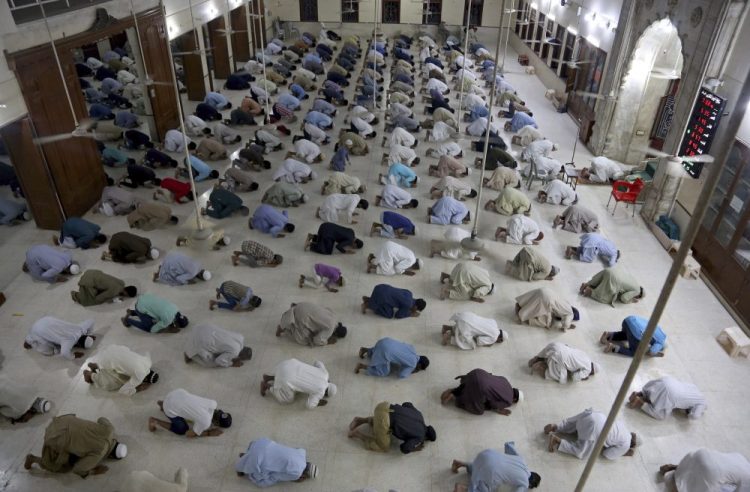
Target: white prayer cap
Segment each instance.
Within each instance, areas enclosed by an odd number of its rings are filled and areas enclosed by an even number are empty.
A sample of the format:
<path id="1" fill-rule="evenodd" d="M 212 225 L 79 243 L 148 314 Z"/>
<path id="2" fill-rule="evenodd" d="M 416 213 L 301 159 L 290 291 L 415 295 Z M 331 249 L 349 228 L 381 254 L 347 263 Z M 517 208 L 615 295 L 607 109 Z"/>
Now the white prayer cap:
<path id="1" fill-rule="evenodd" d="M 520 390 L 518 390 L 518 403 L 520 403 L 524 401 L 524 393 Z"/>
<path id="2" fill-rule="evenodd" d="M 160 255 L 159 249 L 153 248 L 149 251 L 149 257 L 152 259 L 158 259 Z"/>
<path id="3" fill-rule="evenodd" d="M 309 462 L 307 467 L 309 476 L 309 477 L 315 479 L 318 475 L 318 467 L 314 464 Z"/>
<path id="4" fill-rule="evenodd" d="M 204 270 L 202 274 L 202 276 L 203 280 L 207 281 L 211 280 L 212 276 L 211 272 L 207 270 Z"/>
<path id="5" fill-rule="evenodd" d="M 69 270 L 69 272 L 74 275 L 76 275 L 80 273 L 80 266 L 78 265 L 79 264 L 74 262 L 70 265 Z"/>
<path id="6" fill-rule="evenodd" d="M 231 244 L 231 237 L 226 235 L 224 236 L 223 236 L 221 240 L 224 245 L 228 245 Z"/>
<path id="7" fill-rule="evenodd" d="M 507 330 L 502 330 L 501 328 L 500 332 L 503 341 L 507 341 L 509 338 L 509 336 Z"/>
<path id="8" fill-rule="evenodd" d="M 28 211 L 25 211 L 22 216 L 23 216 L 23 219 L 27 221 L 31 220 L 32 216 L 31 215 Z"/>
<path id="9" fill-rule="evenodd" d="M 467 175 L 471 175 L 472 173 L 472 169 L 469 167 L 467 167 Z"/>
<path id="10" fill-rule="evenodd" d="M 329 383 L 327 389 L 327 395 L 330 397 L 332 397 L 336 395 L 337 393 L 337 386 L 333 383 Z"/>
<path id="11" fill-rule="evenodd" d="M 326 159 L 326 155 L 323 153 L 322 152 L 319 156 L 319 157 L 321 161 Z"/>
<path id="12" fill-rule="evenodd" d="M 635 434 L 636 440 L 635 446 L 641 446 L 643 442 L 641 437 L 640 434 Z"/>
<path id="13" fill-rule="evenodd" d="M 84 342 L 84 348 L 88 349 L 92 347 L 94 342 L 94 338 L 90 336 L 86 336 Z"/>
<path id="14" fill-rule="evenodd" d="M 310 176 L 311 179 L 317 179 L 318 175 L 315 171 L 311 171 Z"/>
<path id="15" fill-rule="evenodd" d="M 114 209 L 113 208 L 109 203 L 105 202 L 101 205 L 100 209 L 103 214 L 109 217 L 111 217 L 115 215 Z"/>
<path id="16" fill-rule="evenodd" d="M 552 150 L 557 150 L 559 147 L 557 143 L 553 143 L 552 148 Z"/>
<path id="17" fill-rule="evenodd" d="M 353 145 L 353 141 L 349 139 L 345 141 L 345 146 L 350 147 Z"/>
<path id="18" fill-rule="evenodd" d="M 115 448 L 115 457 L 118 459 L 122 459 L 126 457 L 128 452 L 128 450 L 127 445 L 126 445 L 122 443 L 118 443 Z"/>
<path id="19" fill-rule="evenodd" d="M 133 60 L 127 56 L 123 56 L 121 59 L 121 62 L 126 65 L 132 65 L 135 63 L 134 60 Z"/>
<path id="20" fill-rule="evenodd" d="M 309 198 L 307 194 L 303 194 L 301 198 L 303 204 L 307 202 Z"/>
<path id="21" fill-rule="evenodd" d="M 43 413 L 48 413 L 51 408 L 51 402 L 45 399 L 40 405 L 40 407 Z"/>
<path id="22" fill-rule="evenodd" d="M 424 265 L 424 261 L 421 259 L 417 259 L 417 264 L 419 269 L 422 269 Z"/>

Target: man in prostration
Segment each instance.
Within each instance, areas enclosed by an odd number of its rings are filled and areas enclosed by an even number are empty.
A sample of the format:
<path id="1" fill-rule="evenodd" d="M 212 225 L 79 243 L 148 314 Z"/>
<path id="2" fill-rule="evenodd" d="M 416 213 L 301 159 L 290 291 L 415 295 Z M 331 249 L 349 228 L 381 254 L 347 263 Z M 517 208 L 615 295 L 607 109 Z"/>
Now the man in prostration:
<path id="1" fill-rule="evenodd" d="M 239 477 L 245 477 L 259 487 L 266 487 L 283 482 L 301 482 L 308 479 L 315 479 L 318 475 L 318 467 L 312 463 L 306 461 L 306 451 L 302 449 L 291 448 L 277 443 L 267 438 L 251 441 L 245 453 L 240 453 L 240 458 L 235 464 L 235 469 Z"/>
<path id="2" fill-rule="evenodd" d="M 557 381 L 561 384 L 565 384 L 569 380 L 573 382 L 586 380 L 601 370 L 599 365 L 592 361 L 590 357 L 583 351 L 558 342 L 552 342 L 547 345 L 534 357 L 529 360 L 528 365 L 532 374 L 539 374 L 544 378 Z"/>
<path id="3" fill-rule="evenodd" d="M 511 413 L 510 407 L 525 400 L 523 392 L 516 388 L 503 376 L 497 376 L 478 368 L 470 371 L 465 375 L 456 377 L 460 382 L 458 387 L 445 390 L 441 395 L 441 403 L 444 405 L 452 401 L 456 402 L 455 406 L 475 415 L 482 415 L 487 409 L 508 417 Z"/>
<path id="4" fill-rule="evenodd" d="M 376 273 L 380 275 L 393 275 L 402 274 L 412 276 L 421 268 L 423 264 L 422 260 L 417 259 L 415 253 L 404 246 L 389 240 L 385 242 L 375 254 L 369 254 L 367 261 L 367 273 Z"/>
<path id="5" fill-rule="evenodd" d="M 379 174 L 379 182 L 384 185 L 390 183 L 405 188 L 415 188 L 419 182 L 419 178 L 411 168 L 399 162 L 390 164 L 387 175 Z"/>
<path id="6" fill-rule="evenodd" d="M 222 187 L 217 185 L 211 192 L 205 207 L 201 209 L 201 214 L 206 215 L 212 218 L 220 219 L 229 217 L 236 212 L 243 216 L 249 215 L 249 208 L 243 205 L 243 200 L 236 194 Z"/>
<path id="7" fill-rule="evenodd" d="M 366 448 L 371 451 L 386 452 L 390 451 L 392 437 L 402 441 L 399 447 L 403 455 L 422 450 L 426 441 L 435 441 L 437 437 L 435 430 L 432 426 L 426 425 L 422 413 L 409 402 L 401 404 L 392 404 L 384 400 L 376 406 L 372 417 L 355 417 L 349 425 L 348 437 L 362 440 Z M 366 424 L 372 428 L 372 434 L 367 434 L 361 431 L 359 427 Z"/>
<path id="8" fill-rule="evenodd" d="M 614 243 L 598 233 L 591 232 L 584 234 L 580 237 L 580 243 L 578 247 L 570 246 L 566 247 L 565 256 L 567 260 L 575 256 L 581 261 L 589 263 L 593 262 L 596 258 L 601 257 L 609 267 L 614 266 L 621 257 L 621 253 Z"/>
<path id="9" fill-rule="evenodd" d="M 603 184 L 613 182 L 623 177 L 625 173 L 622 167 L 615 161 L 603 156 L 597 156 L 592 159 L 590 163 L 590 167 L 581 169 L 579 177 L 592 183 Z"/>
<path id="10" fill-rule="evenodd" d="M 220 409 L 216 401 L 198 396 L 180 388 L 170 391 L 163 400 L 157 401 L 159 408 L 170 421 L 165 421 L 149 416 L 148 425 L 149 431 L 154 432 L 160 427 L 179 435 L 184 435 L 191 438 L 200 437 L 219 436 L 224 432 L 220 429 L 230 428 L 232 421 L 231 414 Z"/>
<path id="11" fill-rule="evenodd" d="M 479 453 L 470 464 L 454 459 L 451 466 L 452 473 L 458 473 L 463 466 L 470 478 L 469 486 L 459 483 L 455 485 L 454 492 L 466 492 L 493 491 L 507 485 L 517 492 L 537 488 L 541 481 L 540 475 L 535 472 L 530 471 L 523 458 L 517 452 L 513 440 L 505 443 L 505 454 L 493 449 L 487 449 Z"/>
<path id="12" fill-rule="evenodd" d="M 553 229 L 559 226 L 564 230 L 578 234 L 582 232 L 595 232 L 599 230 L 599 226 L 598 219 L 595 213 L 589 209 L 581 205 L 576 204 L 566 208 L 561 215 L 556 216 L 553 222 Z"/>
<path id="13" fill-rule="evenodd" d="M 73 249 L 76 248 L 86 249 L 98 247 L 105 243 L 107 239 L 106 235 L 100 233 L 100 226 L 78 217 L 70 217 L 61 225 L 61 231 L 59 236 L 53 236 L 53 241 L 55 245 L 61 245 L 64 247 Z"/>
<path id="14" fill-rule="evenodd" d="M 153 371 L 151 358 L 148 354 L 141 355 L 122 345 L 109 345 L 95 355 L 96 362 L 89 362 L 83 373 L 84 380 L 89 384 L 106 391 L 114 391 L 127 396 L 131 396 L 138 392 L 143 391 L 159 380 L 159 374 Z"/>
<path id="15" fill-rule="evenodd" d="M 108 251 L 103 252 L 101 259 L 105 261 L 109 260 L 120 263 L 144 263 L 149 260 L 157 259 L 160 255 L 159 250 L 153 247 L 151 241 L 147 238 L 136 235 L 128 232 L 122 231 L 112 235 L 108 245 Z"/>
<path id="16" fill-rule="evenodd" d="M 313 267 L 312 274 L 307 275 L 301 274 L 298 284 L 300 289 L 307 285 L 316 288 L 323 286 L 330 292 L 334 293 L 338 292 L 338 287 L 342 287 L 345 282 L 341 270 L 333 266 L 321 263 L 316 263 Z"/>
<path id="17" fill-rule="evenodd" d="M 450 196 L 443 196 L 434 203 L 428 210 L 429 223 L 443 225 L 468 223 L 471 219 L 470 213 L 468 207 L 460 201 Z"/>
<path id="18" fill-rule="evenodd" d="M 321 194 L 326 195 L 334 193 L 362 194 L 366 191 L 366 187 L 362 185 L 360 179 L 354 176 L 347 175 L 343 172 L 337 172 L 332 173 L 324 182 L 321 189 Z"/>
<path id="19" fill-rule="evenodd" d="M 208 281 L 212 278 L 211 272 L 204 269 L 199 261 L 177 252 L 169 252 L 164 258 L 157 271 L 153 276 L 154 282 L 158 282 L 173 286 L 193 284 L 199 280 Z"/>
<path id="20" fill-rule="evenodd" d="M 617 353 L 632 357 L 642 341 L 648 323 L 648 319 L 638 316 L 628 316 L 623 320 L 620 332 L 603 332 L 600 338 L 600 343 L 605 345 L 605 352 L 610 353 Z M 655 357 L 663 357 L 667 336 L 658 324 L 649 343 L 649 348 L 645 354 Z"/>
<path id="21" fill-rule="evenodd" d="M 515 188 L 505 187 L 495 200 L 488 201 L 485 205 L 485 210 L 494 211 L 503 215 L 509 215 L 519 214 L 530 215 L 531 203 L 528 197 L 521 191 Z"/>
<path id="22" fill-rule="evenodd" d="M 449 175 L 458 178 L 469 176 L 471 173 L 471 169 L 455 158 L 443 154 L 438 161 L 437 165 L 428 167 L 428 175 L 441 178 Z"/>
<path id="23" fill-rule="evenodd" d="M 316 234 L 308 234 L 305 242 L 304 249 L 313 251 L 320 254 L 327 255 L 333 254 L 334 248 L 340 252 L 346 254 L 354 254 L 357 250 L 362 248 L 364 243 L 355 236 L 353 229 L 344 227 L 330 222 L 325 222 L 320 225 Z"/>
<path id="24" fill-rule="evenodd" d="M 73 349 L 88 349 L 92 347 L 96 337 L 93 333 L 94 320 L 87 320 L 78 324 L 70 323 L 53 317 L 47 316 L 39 319 L 32 326 L 23 343 L 23 347 L 28 350 L 32 349 L 47 356 L 59 355 L 69 360 L 80 358 L 85 354 L 82 350 L 73 351 Z"/>
<path id="25" fill-rule="evenodd" d="M 468 198 L 475 198 L 477 195 L 477 191 L 471 188 L 470 184 L 457 178 L 450 176 L 445 176 L 433 184 L 430 190 L 430 194 L 431 198 L 450 197 L 460 201 L 464 201 Z"/>
<path id="26" fill-rule="evenodd" d="M 283 313 L 275 334 L 278 338 L 288 333 L 298 344 L 311 347 L 335 344 L 340 338 L 344 338 L 347 334 L 347 329 L 337 318 L 336 314 L 330 309 L 314 303 L 304 302 L 300 303 L 292 303 L 290 309 Z"/>
<path id="27" fill-rule="evenodd" d="M 373 222 L 370 231 L 370 237 L 377 232 L 382 237 L 391 238 L 408 239 L 408 236 L 412 236 L 416 235 L 416 227 L 412 221 L 403 215 L 390 211 L 383 211 L 381 214 L 381 222 Z"/>
<path id="28" fill-rule="evenodd" d="M 538 224 L 532 219 L 522 214 L 514 214 L 508 220 L 505 227 L 498 227 L 495 236 L 496 240 L 504 239 L 506 243 L 510 244 L 525 245 L 538 245 L 540 241 L 544 238 L 544 234 L 540 230 Z"/>
<path id="29" fill-rule="evenodd" d="M 457 312 L 450 319 L 448 325 L 443 325 L 441 333 L 443 345 L 453 344 L 463 350 L 472 350 L 479 346 L 483 346 L 488 347 L 493 345 L 502 343 L 509 338 L 506 331 L 499 328 L 497 323 L 494 319 L 481 317 L 471 312 Z"/>
<path id="30" fill-rule="evenodd" d="M 497 167 L 488 178 L 483 178 L 483 186 L 487 187 L 494 190 L 500 191 L 507 187 L 517 188 L 521 188 L 521 180 L 517 170 L 506 167 Z"/>
<path id="31" fill-rule="evenodd" d="M 132 211 L 136 207 L 138 200 L 135 194 L 120 187 L 114 186 L 107 186 L 102 190 L 101 199 L 95 206 L 94 213 L 100 212 L 109 217 L 117 215 L 126 215 Z"/>
<path id="32" fill-rule="evenodd" d="M 578 309 L 574 307 L 555 292 L 546 288 L 538 288 L 516 297 L 515 312 L 522 323 L 549 329 L 554 328 L 564 330 L 575 328 L 574 321 L 578 321 L 580 317 Z"/>
<path id="33" fill-rule="evenodd" d="M 156 333 L 160 332 L 171 333 L 177 333 L 181 329 L 186 327 L 189 321 L 188 318 L 180 313 L 176 305 L 169 301 L 152 294 L 146 293 L 139 296 L 136 302 L 135 308 L 126 311 L 126 316 L 120 319 L 126 328 L 132 326 L 149 333 Z"/>
<path id="34" fill-rule="evenodd" d="M 450 226 L 445 229 L 444 236 L 445 240 L 430 240 L 430 257 L 434 257 L 435 255 L 439 255 L 444 258 L 453 259 L 466 259 L 474 261 L 482 261 L 477 251 L 471 251 L 463 248 L 461 245 L 462 240 L 471 236 L 471 232 L 456 226 Z"/>
<path id="35" fill-rule="evenodd" d="M 293 207 L 297 207 L 307 202 L 308 197 L 298 185 L 284 182 L 275 182 L 265 192 L 261 200 L 262 203 L 282 208 Z"/>
<path id="36" fill-rule="evenodd" d="M 127 219 L 130 228 L 134 228 L 141 229 L 145 231 L 151 231 L 165 226 L 169 224 L 176 225 L 180 219 L 173 215 L 170 207 L 163 204 L 148 202 L 142 202 L 137 205 L 135 210 L 128 214 Z"/>
<path id="37" fill-rule="evenodd" d="M 39 394 L 32 384 L 23 384 L 17 380 L 8 378 L 4 376 L 0 376 L 0 416 L 9 420 L 11 424 L 24 423 L 28 421 L 36 415 L 46 413 L 51 409 L 51 402 L 44 398 L 37 396 Z"/>
<path id="38" fill-rule="evenodd" d="M 108 419 L 101 417 L 95 422 L 78 418 L 73 413 L 54 418 L 45 431 L 43 446 L 41 457 L 29 453 L 25 459 L 24 468 L 29 471 L 35 463 L 45 470 L 56 473 L 63 473 L 72 472 L 83 478 L 92 475 L 99 475 L 107 472 L 109 468 L 101 463 L 106 459 L 124 459 L 127 455 L 127 446 L 117 441 L 114 434 L 114 428 Z"/>
<path id="39" fill-rule="evenodd" d="M 418 208 L 418 200 L 414 199 L 411 194 L 407 191 L 394 184 L 389 183 L 384 186 L 380 195 L 376 195 L 375 202 L 376 206 L 382 206 L 386 208 L 397 209 Z"/>
<path id="40" fill-rule="evenodd" d="M 240 251 L 233 251 L 231 259 L 233 265 L 238 266 L 241 261 L 246 263 L 252 268 L 264 266 L 275 267 L 283 263 L 283 256 L 276 254 L 269 248 L 253 240 L 246 240 L 242 242 Z"/>
<path id="41" fill-rule="evenodd" d="M 288 212 L 285 210 L 280 212 L 268 205 L 262 204 L 257 207 L 253 215 L 249 220 L 249 228 L 258 230 L 264 233 L 270 234 L 272 237 L 279 238 L 285 237 L 284 232 L 291 233 L 295 230 L 295 226 L 289 221 Z"/>
<path id="42" fill-rule="evenodd" d="M 337 392 L 337 386 L 329 381 L 329 374 L 322 362 L 316 361 L 311 365 L 293 358 L 278 363 L 270 375 L 263 374 L 260 388 L 261 394 L 264 398 L 269 390 L 280 404 L 289 404 L 294 401 L 296 393 L 303 393 L 308 395 L 306 403 L 307 409 L 313 409 L 319 406 L 325 406 L 328 398 L 335 396 Z"/>
<path id="43" fill-rule="evenodd" d="M 251 311 L 260 306 L 262 301 L 260 297 L 254 295 L 252 288 L 234 281 L 229 280 L 223 282 L 216 290 L 216 299 L 209 300 L 209 309 L 213 311 L 215 308 L 231 310 L 237 312 L 244 311 Z M 220 301 L 223 297 L 224 301 Z"/>
<path id="44" fill-rule="evenodd" d="M 440 297 L 442 301 L 446 298 L 457 300 L 471 300 L 475 302 L 484 303 L 483 297 L 493 294 L 495 286 L 491 279 L 488 271 L 472 263 L 460 262 L 453 269 L 450 274 L 443 272 L 440 277 L 441 289 Z"/>
<path id="45" fill-rule="evenodd" d="M 633 391 L 629 398 L 628 407 L 635 409 L 639 409 L 657 420 L 663 420 L 672 414 L 675 409 L 679 409 L 687 415 L 688 419 L 695 420 L 699 419 L 707 408 L 706 398 L 695 385 L 680 381 L 670 376 L 665 376 L 647 382 L 640 391 Z"/>
<path id="46" fill-rule="evenodd" d="M 689 492 L 722 491 L 729 490 L 742 491 L 745 485 L 750 482 L 750 462 L 742 455 L 738 453 L 726 453 L 704 448 L 700 448 L 685 455 L 678 465 L 668 464 L 661 466 L 659 471 L 668 487 L 675 487 L 668 489 Z"/>
<path id="47" fill-rule="evenodd" d="M 36 280 L 45 281 L 51 283 L 57 283 L 67 281 L 71 275 L 75 275 L 80 273 L 80 265 L 72 260 L 72 255 L 67 251 L 59 250 L 44 244 L 39 244 L 29 248 L 26 253 L 26 259 L 22 267 L 22 271 L 28 273 Z"/>
<path id="48" fill-rule="evenodd" d="M 553 452 L 557 451 L 575 456 L 580 459 L 585 459 L 590 455 L 603 428 L 607 417 L 604 413 L 597 412 L 590 408 L 572 417 L 564 419 L 558 424 L 547 424 L 544 428 L 544 433 L 548 435 L 548 451 Z M 613 460 L 623 456 L 633 456 L 636 448 L 640 443 L 636 434 L 631 432 L 621 420 L 617 418 L 611 428 L 604 443 L 602 454 L 606 459 Z M 560 438 L 556 433 L 571 434 L 577 434 L 575 441 Z"/>
<path id="49" fill-rule="evenodd" d="M 506 262 L 506 273 L 520 280 L 529 282 L 539 280 L 553 280 L 555 276 L 559 273 L 559 268 L 551 264 L 547 258 L 537 249 L 526 246 L 524 246 L 516 255 L 513 259 Z"/>
<path id="50" fill-rule="evenodd" d="M 73 301 L 84 306 L 90 306 L 113 302 L 127 298 L 134 298 L 137 294 L 137 288 L 131 285 L 126 286 L 124 281 L 96 269 L 91 269 L 85 271 L 78 281 L 79 291 L 71 291 L 71 296 Z"/>
<path id="51" fill-rule="evenodd" d="M 645 292 L 642 286 L 640 286 L 634 277 L 625 271 L 623 267 L 617 265 L 613 267 L 604 269 L 592 277 L 589 281 L 580 285 L 579 293 L 585 297 L 590 297 L 596 301 L 614 306 L 615 300 L 625 304 L 630 303 L 635 303 L 644 298 Z"/>
<path id="52" fill-rule="evenodd" d="M 418 317 L 426 307 L 426 301 L 421 298 L 415 299 L 410 291 L 406 289 L 401 289 L 385 284 L 379 284 L 374 287 L 370 297 L 363 296 L 361 308 L 362 314 L 366 313 L 367 309 L 371 310 L 376 314 L 389 319 L 401 319 L 411 317 Z"/>
<path id="53" fill-rule="evenodd" d="M 577 194 L 571 186 L 558 179 L 554 179 L 545 185 L 538 193 L 537 198 L 539 202 L 544 203 L 569 206 L 575 204 L 578 200 Z"/>
<path id="54" fill-rule="evenodd" d="M 369 206 L 368 201 L 355 194 L 331 194 L 325 197 L 323 204 L 316 210 L 316 216 L 326 222 L 336 222 L 340 221 L 351 224 L 357 224 L 353 217 L 359 214 L 354 210 L 358 209 L 367 210 Z"/>
<path id="55" fill-rule="evenodd" d="M 195 362 L 205 367 L 242 367 L 245 361 L 252 360 L 252 349 L 244 344 L 244 335 L 226 330 L 210 323 L 203 323 L 194 327 L 191 331 L 184 350 L 184 358 L 186 365 Z"/>
<path id="56" fill-rule="evenodd" d="M 406 378 L 411 374 L 427 369 L 430 363 L 429 359 L 423 355 L 418 355 L 415 349 L 412 345 L 387 337 L 377 341 L 373 347 L 360 347 L 358 354 L 360 359 L 369 359 L 369 363 L 358 363 L 355 368 L 355 375 L 364 369 L 369 376 L 386 377 L 394 370 L 400 378 Z"/>

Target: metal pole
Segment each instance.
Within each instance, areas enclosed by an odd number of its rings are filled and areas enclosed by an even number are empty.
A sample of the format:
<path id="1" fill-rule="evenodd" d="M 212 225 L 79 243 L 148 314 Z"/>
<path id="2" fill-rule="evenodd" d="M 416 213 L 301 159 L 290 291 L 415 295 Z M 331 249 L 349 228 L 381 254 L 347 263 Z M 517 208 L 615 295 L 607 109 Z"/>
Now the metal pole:
<path id="1" fill-rule="evenodd" d="M 263 74 L 264 80 L 267 80 L 266 71 L 265 44 L 264 30 L 262 21 L 265 17 L 265 11 L 262 13 L 254 14 L 255 10 L 253 6 L 251 17 L 259 19 L 260 29 L 259 28 L 260 36 L 261 50 L 262 56 Z M 264 122 L 267 118 L 270 123 L 270 114 L 271 114 L 269 105 L 270 101 L 270 95 L 264 85 L 264 90 L 266 93 L 265 101 L 266 113 L 264 120 Z M 256 4 L 254 0 L 249 3 L 252 5 Z"/>
<path id="2" fill-rule="evenodd" d="M 512 16 L 509 16 L 508 27 L 506 28 L 504 48 L 502 62 L 500 71 L 504 74 L 504 64 L 506 59 L 508 42 L 509 38 L 509 33 Z M 515 0 L 511 0 L 510 13 L 513 13 L 514 8 Z M 503 9 L 504 14 L 505 9 Z"/>
<path id="3" fill-rule="evenodd" d="M 715 142 L 714 148 L 719 150 L 717 159 L 711 164 L 712 168 L 708 178 L 704 184 L 699 195 L 696 207 L 682 242 L 664 284 L 645 331 L 634 355 L 633 360 L 621 385 L 603 428 L 589 457 L 577 484 L 575 491 L 582 492 L 589 476 L 603 447 L 604 442 L 615 420 L 643 358 L 650 345 L 645 342 L 651 339 L 678 277 L 680 268 L 689 252 L 698 232 L 713 193 L 717 185 L 730 150 L 729 140 L 734 138 L 745 115 L 750 99 L 750 76 L 746 76 L 742 89 L 725 130 L 723 142 Z"/>
<path id="4" fill-rule="evenodd" d="M 188 141 L 184 121 L 185 119 L 181 102 L 174 65 L 173 62 L 169 64 L 172 77 L 174 92 L 178 109 L 180 116 L 180 130 L 182 134 L 185 158 L 185 162 L 187 169 L 192 192 L 194 197 L 193 202 L 195 207 L 196 217 L 196 226 L 199 231 L 203 231 L 204 227 L 201 218 L 200 208 L 198 204 L 198 196 L 195 184 L 192 167 L 190 163 L 190 155 L 188 149 Z M 166 43 L 170 60 L 173 60 L 171 45 L 168 38 Z M 163 16 L 166 18 L 165 8 L 162 0 L 160 0 L 160 4 Z M 192 5 L 190 8 L 192 18 Z"/>
<path id="5" fill-rule="evenodd" d="M 372 37 L 370 45 L 370 49 L 377 52 L 375 48 L 376 41 L 377 23 L 377 0 L 374 0 L 374 9 L 373 26 Z M 373 105 L 373 111 L 377 111 L 377 97 L 378 93 L 377 78 L 377 55 L 374 58 L 374 65 L 375 75 L 373 78 L 374 82 Z"/>
<path id="6" fill-rule="evenodd" d="M 465 69 L 468 47 L 468 33 L 471 17 L 472 0 L 469 0 L 468 9 L 466 12 L 466 21 L 464 47 L 463 57 L 462 72 L 460 84 L 459 101 L 458 107 L 456 111 L 456 121 L 459 134 L 461 129 L 462 102 L 464 90 Z M 496 60 L 497 58 L 497 52 L 496 54 Z"/>
<path id="7" fill-rule="evenodd" d="M 493 117 L 492 113 L 495 95 L 494 89 L 490 94 L 489 105 L 489 110 L 488 125 L 486 131 L 480 176 L 476 207 L 475 212 L 474 222 L 471 234 L 472 239 L 476 238 L 478 234 L 479 216 L 482 204 L 481 202 L 488 150 L 491 127 Z M 497 73 L 498 69 L 498 62 L 501 43 L 501 39 L 502 29 L 499 27 L 493 73 L 493 80 Z M 501 12 L 500 26 L 502 26 L 504 13 L 504 8 Z"/>

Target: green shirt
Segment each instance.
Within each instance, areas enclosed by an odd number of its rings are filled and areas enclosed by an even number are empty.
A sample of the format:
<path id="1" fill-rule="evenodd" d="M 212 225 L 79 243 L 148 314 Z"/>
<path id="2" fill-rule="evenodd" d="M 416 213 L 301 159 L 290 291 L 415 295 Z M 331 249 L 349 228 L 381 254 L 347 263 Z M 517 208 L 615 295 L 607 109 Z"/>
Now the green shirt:
<path id="1" fill-rule="evenodd" d="M 91 269 L 84 272 L 79 281 L 79 291 L 74 293 L 75 300 L 83 306 L 89 306 L 102 304 L 110 301 L 119 295 L 125 287 L 125 283 L 121 280 L 96 269 Z"/>
<path id="2" fill-rule="evenodd" d="M 139 296 L 135 306 L 136 310 L 151 317 L 156 321 L 150 331 L 155 334 L 167 327 L 174 322 L 175 317 L 179 311 L 176 305 L 164 299 L 148 293 Z"/>

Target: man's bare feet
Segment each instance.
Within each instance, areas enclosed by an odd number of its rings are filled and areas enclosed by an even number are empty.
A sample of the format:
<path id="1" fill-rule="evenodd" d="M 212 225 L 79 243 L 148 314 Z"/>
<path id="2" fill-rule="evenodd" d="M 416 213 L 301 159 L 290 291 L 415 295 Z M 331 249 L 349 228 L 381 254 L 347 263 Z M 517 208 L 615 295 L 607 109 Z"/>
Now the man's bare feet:
<path id="1" fill-rule="evenodd" d="M 210 300 L 209 303 L 209 308 L 212 312 L 215 309 L 218 302 L 214 300 Z"/>
<path id="2" fill-rule="evenodd" d="M 260 386 L 260 390 L 261 396 L 265 397 L 267 392 L 270 388 L 271 385 L 264 379 L 261 383 Z"/>
<path id="3" fill-rule="evenodd" d="M 672 464 L 665 464 L 660 467 L 659 472 L 659 473 L 663 475 L 671 471 L 677 470 L 677 466 Z"/>
<path id="4" fill-rule="evenodd" d="M 358 355 L 360 359 L 364 359 L 369 350 L 369 348 L 365 347 L 361 347 L 359 350 Z"/>
<path id="5" fill-rule="evenodd" d="M 573 247 L 567 246 L 565 252 L 565 258 L 567 259 L 571 259 L 571 258 L 574 254 L 574 252 Z"/>
<path id="6" fill-rule="evenodd" d="M 152 417 L 150 417 L 148 423 L 148 428 L 150 432 L 155 432 L 157 429 L 156 419 Z"/>
<path id="7" fill-rule="evenodd" d="M 608 343 L 605 348 L 604 351 L 606 353 L 613 353 L 618 352 L 618 346 L 614 344 L 610 343 Z"/>
<path id="8" fill-rule="evenodd" d="M 276 332 L 276 336 L 279 337 L 282 335 L 283 330 L 280 324 L 279 326 L 278 324 Z"/>
<path id="9" fill-rule="evenodd" d="M 368 366 L 367 365 L 359 362 L 355 368 L 355 374 L 359 374 L 360 370 L 367 369 Z"/>
<path id="10" fill-rule="evenodd" d="M 605 345 L 609 343 L 610 339 L 609 332 L 606 332 L 606 331 L 602 333 L 599 340 L 600 344 Z"/>
<path id="11" fill-rule="evenodd" d="M 443 346 L 447 346 L 450 342 L 450 340 L 452 336 L 452 331 L 449 330 L 447 331 L 444 329 L 442 333 L 442 342 L 441 342 Z"/>
<path id="12" fill-rule="evenodd" d="M 557 429 L 557 425 L 555 424 L 546 424 L 544 428 L 544 433 L 546 434 L 550 434 L 551 432 L 555 432 Z"/>
<path id="13" fill-rule="evenodd" d="M 35 456 L 31 454 L 27 454 L 25 458 L 24 465 L 25 470 L 30 470 L 33 464 L 37 461 Z"/>
<path id="14" fill-rule="evenodd" d="M 239 264 L 239 255 L 237 254 L 233 254 L 231 258 L 231 259 L 233 266 L 238 266 Z"/>
<path id="15" fill-rule="evenodd" d="M 550 434 L 548 440 L 548 451 L 552 453 L 556 451 L 559 447 L 561 442 L 561 438 L 553 434 Z"/>
<path id="16" fill-rule="evenodd" d="M 484 303 L 485 301 L 484 299 L 476 297 L 471 297 L 470 300 L 474 302 L 480 303 Z"/>
<path id="17" fill-rule="evenodd" d="M 465 466 L 464 464 L 457 460 L 453 460 L 452 464 L 451 465 L 451 472 L 455 474 L 458 473 L 461 467 Z"/>
<path id="18" fill-rule="evenodd" d="M 445 279 L 446 280 L 450 278 L 450 275 L 446 273 L 442 272 L 440 278 L 440 283 L 445 283 Z"/>
<path id="19" fill-rule="evenodd" d="M 362 425 L 368 421 L 368 418 L 354 417 L 349 426 L 349 431 L 353 431 L 358 427 Z"/>
<path id="20" fill-rule="evenodd" d="M 440 401 L 441 399 L 441 404 L 446 404 L 453 400 L 455 396 L 452 391 L 452 389 L 448 389 L 441 393 Z"/>
<path id="21" fill-rule="evenodd" d="M 301 274 L 298 282 L 298 286 L 299 288 L 303 288 L 305 279 L 305 276 Z"/>

